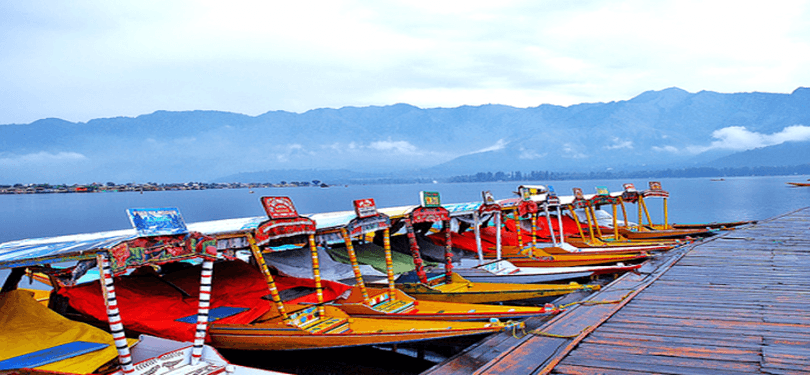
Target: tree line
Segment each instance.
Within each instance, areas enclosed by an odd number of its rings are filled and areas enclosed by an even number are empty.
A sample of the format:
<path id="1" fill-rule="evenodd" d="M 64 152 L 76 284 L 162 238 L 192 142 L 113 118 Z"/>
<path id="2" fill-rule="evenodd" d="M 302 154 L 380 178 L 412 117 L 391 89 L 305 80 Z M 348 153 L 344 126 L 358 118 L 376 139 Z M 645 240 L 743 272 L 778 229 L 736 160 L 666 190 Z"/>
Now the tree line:
<path id="1" fill-rule="evenodd" d="M 720 168 L 708 167 L 695 167 L 674 169 L 632 171 L 569 172 L 533 171 L 525 173 L 519 171 L 507 172 L 499 171 L 494 173 L 490 172 L 480 172 L 473 175 L 462 175 L 450 177 L 446 180 L 451 183 L 466 182 L 522 181 L 571 180 L 596 179 L 647 178 L 653 177 L 664 178 L 719 177 L 766 176 L 793 175 L 810 175 L 810 163 L 794 166 L 729 167 Z"/>

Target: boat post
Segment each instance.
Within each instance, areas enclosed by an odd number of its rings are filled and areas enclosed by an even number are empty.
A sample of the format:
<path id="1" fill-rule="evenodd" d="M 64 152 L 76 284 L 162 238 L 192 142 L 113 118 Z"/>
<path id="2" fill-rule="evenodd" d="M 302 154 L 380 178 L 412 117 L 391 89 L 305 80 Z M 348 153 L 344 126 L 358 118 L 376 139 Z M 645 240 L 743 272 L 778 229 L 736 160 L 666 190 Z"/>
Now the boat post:
<path id="1" fill-rule="evenodd" d="M 477 253 L 479 262 L 479 265 L 483 265 L 484 261 L 482 246 L 480 234 L 480 220 L 479 215 L 477 210 L 473 211 L 474 231 L 476 246 Z"/>
<path id="2" fill-rule="evenodd" d="M 244 236 L 247 240 L 252 254 L 265 278 L 271 297 L 272 301 L 285 323 L 289 323 L 290 319 L 285 309 L 279 293 L 271 273 L 267 265 L 262 253 L 257 244 L 254 237 L 251 233 L 245 233 Z M 217 237 L 220 238 L 227 238 L 225 237 Z"/>
<path id="3" fill-rule="evenodd" d="M 453 267 L 452 262 L 452 239 L 449 216 L 448 216 L 447 220 L 442 221 L 442 228 L 445 233 L 446 240 L 445 243 L 445 283 L 450 284 L 452 281 L 452 271 Z"/>
<path id="4" fill-rule="evenodd" d="M 617 217 L 618 211 L 617 213 L 617 208 L 616 204 L 613 204 L 612 207 L 613 224 L 614 238 L 616 240 L 620 239 L 619 238 L 618 226 Z"/>
<path id="5" fill-rule="evenodd" d="M 348 251 L 357 282 L 361 289 L 364 303 L 369 305 L 370 299 L 361 274 L 356 256 L 356 252 L 351 241 L 352 236 L 364 236 L 368 233 L 375 233 L 383 229 L 385 258 L 386 262 L 386 272 L 388 281 L 389 295 L 390 300 L 396 300 L 393 264 L 390 243 L 390 220 L 386 215 L 380 214 L 377 210 L 375 201 L 371 198 L 353 200 L 353 202 L 356 218 L 350 220 L 348 224 L 340 229 L 342 235 Z"/>
<path id="6" fill-rule="evenodd" d="M 496 256 L 497 260 L 501 260 L 502 254 L 502 230 L 501 226 L 502 212 L 499 210 L 495 215 L 495 225 L 497 229 L 496 232 Z"/>
<path id="7" fill-rule="evenodd" d="M 524 252 L 523 245 L 521 225 L 520 216 L 519 211 L 517 207 L 515 207 L 514 213 L 513 213 L 516 225 L 516 229 L 518 244 L 519 253 L 523 253 Z M 529 257 L 530 257 L 534 254 L 530 254 Z"/>
<path id="8" fill-rule="evenodd" d="M 577 213 L 575 212 L 575 208 L 573 204 L 569 204 L 567 207 L 572 215 L 575 221 L 580 237 L 587 242 L 586 238 L 583 231 L 581 227 L 581 223 L 579 220 Z M 593 238 L 591 242 L 595 242 L 593 240 Z"/>
<path id="9" fill-rule="evenodd" d="M 585 212 L 589 228 L 589 232 L 590 236 L 592 242 L 596 242 L 594 231 L 594 225 L 591 218 L 591 213 L 589 209 L 589 206 L 585 200 L 584 195 L 581 189 L 575 187 L 573 189 L 575 200 L 574 198 L 574 203 L 578 206 L 582 206 Z M 573 207 L 571 210 L 576 217 Z"/>
<path id="10" fill-rule="evenodd" d="M 345 227 L 340 229 L 340 233 L 344 241 L 350 260 L 351 265 L 354 273 L 357 285 L 359 286 L 362 294 L 364 303 L 369 303 L 369 296 L 360 270 L 359 265 L 354 247 L 351 239 Z"/>
<path id="11" fill-rule="evenodd" d="M 198 304 L 197 324 L 195 334 L 195 338 L 192 349 L 191 358 L 191 364 L 196 365 L 201 361 L 204 347 L 204 343 L 208 327 L 209 311 L 212 286 L 212 279 L 214 259 L 217 257 L 217 249 L 215 245 L 205 245 L 205 241 L 197 245 L 205 248 L 196 249 L 209 256 L 203 257 Z"/>
<path id="12" fill-rule="evenodd" d="M 537 248 L 537 237 L 536 233 L 537 227 L 537 223 L 538 217 L 537 212 L 533 212 L 531 216 L 532 218 L 532 254 Z"/>
<path id="13" fill-rule="evenodd" d="M 503 207 L 496 202 L 491 191 L 482 191 L 483 203 L 473 213 L 474 220 L 477 222 L 475 232 L 477 249 L 479 254 L 479 264 L 483 264 L 483 257 L 480 234 L 480 217 L 484 214 L 491 214 L 494 218 L 494 225 L 496 229 L 496 260 L 501 260 L 501 218 Z"/>
<path id="14" fill-rule="evenodd" d="M 311 253 L 313 273 L 314 280 L 315 284 L 318 307 L 318 311 L 320 316 L 325 316 L 324 301 L 321 278 L 320 274 L 319 263 L 317 248 L 315 241 L 315 234 L 311 232 L 308 236 L 308 241 Z"/>
<path id="15" fill-rule="evenodd" d="M 112 272 L 109 259 L 109 254 L 100 251 L 97 255 L 97 262 L 100 268 L 100 274 L 102 290 L 102 294 L 104 298 L 110 330 L 114 340 L 118 354 L 119 364 L 123 373 L 128 374 L 134 373 L 134 368 L 130 351 L 126 338 L 117 302 L 114 285 Z"/>
<path id="16" fill-rule="evenodd" d="M 420 253 L 416 239 L 412 223 L 410 217 L 403 218 L 405 225 L 407 234 L 410 246 L 411 254 L 412 255 L 416 273 L 418 278 L 421 283 L 427 284 L 427 277 L 423 266 L 423 262 Z"/>
<path id="17" fill-rule="evenodd" d="M 550 217 L 550 213 L 548 209 L 548 202 L 544 203 L 544 211 L 546 218 L 547 226 L 549 230 L 549 232 L 551 236 L 553 246 L 558 246 L 558 244 L 556 238 L 555 231 L 554 231 Z"/>
<path id="18" fill-rule="evenodd" d="M 561 247 L 565 243 L 564 232 L 562 217 L 561 203 L 559 198 L 557 195 L 552 185 L 548 185 L 548 190 L 546 198 L 546 210 L 548 213 L 547 207 L 552 204 L 556 206 L 557 217 L 560 234 L 559 233 L 560 238 L 559 243 Z M 553 228 L 550 228 L 553 237 L 554 233 Z"/>
<path id="19" fill-rule="evenodd" d="M 396 291 L 393 266 L 392 253 L 390 241 L 390 229 L 385 227 L 384 232 L 384 249 L 386 264 L 387 275 L 389 287 L 389 291 L 390 297 L 393 301 L 395 299 Z"/>

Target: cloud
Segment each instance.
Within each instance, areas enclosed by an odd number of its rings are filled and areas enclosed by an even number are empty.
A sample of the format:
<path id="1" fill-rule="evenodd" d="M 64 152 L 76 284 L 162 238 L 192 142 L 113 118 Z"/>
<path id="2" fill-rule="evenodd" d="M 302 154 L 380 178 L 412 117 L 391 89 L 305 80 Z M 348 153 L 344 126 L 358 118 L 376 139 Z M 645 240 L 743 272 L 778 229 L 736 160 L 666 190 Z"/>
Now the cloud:
<path id="1" fill-rule="evenodd" d="M 380 151 L 393 152 L 402 154 L 415 155 L 421 155 L 422 153 L 417 147 L 413 145 L 406 141 L 392 141 L 389 137 L 389 140 L 385 141 L 378 141 L 370 143 L 369 148 L 375 150 Z"/>
<path id="2" fill-rule="evenodd" d="M 504 139 L 499 139 L 494 145 L 484 148 L 474 152 L 472 153 L 479 153 L 491 151 L 497 151 L 505 148 L 507 143 Z"/>
<path id="3" fill-rule="evenodd" d="M 676 147 L 669 145 L 661 147 L 657 146 L 653 146 L 651 150 L 658 152 L 663 152 L 678 153 L 679 151 Z"/>
<path id="4" fill-rule="evenodd" d="M 791 92 L 798 83 L 810 80 L 806 2 L 789 1 L 739 5 L 730 1 L 708 2 L 693 0 L 652 2 L 637 0 L 566 2 L 533 1 L 501 2 L 359 2 L 355 1 L 277 2 L 233 1 L 112 2 L 89 0 L 78 2 L 0 2 L 4 48 L 0 61 L 3 66 L 0 123 L 26 123 L 50 116 L 81 122 L 100 117 L 134 116 L 159 110 L 215 109 L 257 115 L 275 109 L 298 111 L 327 107 L 382 105 L 403 102 L 426 108 L 497 103 L 518 106 L 535 106 L 545 103 L 567 105 L 585 102 L 623 100 L 648 90 L 676 86 L 689 90 Z"/>
<path id="5" fill-rule="evenodd" d="M 85 155 L 74 152 L 66 152 L 52 153 L 41 151 L 43 152 L 33 153 L 22 155 L 13 155 L 0 158 L 0 166 L 11 167 L 34 166 L 52 166 L 55 164 L 72 163 L 81 162 L 89 160 Z"/>
<path id="6" fill-rule="evenodd" d="M 521 159 L 531 160 L 543 158 L 549 154 L 547 153 L 539 153 L 535 150 L 534 149 L 530 149 L 520 148 L 520 153 L 518 157 Z"/>
<path id="7" fill-rule="evenodd" d="M 782 131 L 771 134 L 764 134 L 750 131 L 744 127 L 740 126 L 735 126 L 718 129 L 712 133 L 712 137 L 717 139 L 707 146 L 689 146 L 685 148 L 688 152 L 696 154 L 712 150 L 725 150 L 740 151 L 776 145 L 791 141 L 806 141 L 810 140 L 810 127 L 801 125 L 795 125 L 784 128 Z"/>
<path id="8" fill-rule="evenodd" d="M 588 157 L 586 154 L 582 153 L 575 149 L 573 145 L 569 143 L 565 143 L 564 145 L 563 143 L 563 152 L 566 154 L 561 156 L 565 158 L 579 159 L 583 159 Z"/>
<path id="9" fill-rule="evenodd" d="M 633 142 L 630 140 L 623 141 L 618 138 L 619 137 L 614 137 L 613 140 L 614 143 L 611 145 L 605 146 L 605 149 L 611 150 L 620 149 L 632 149 L 633 147 Z"/>

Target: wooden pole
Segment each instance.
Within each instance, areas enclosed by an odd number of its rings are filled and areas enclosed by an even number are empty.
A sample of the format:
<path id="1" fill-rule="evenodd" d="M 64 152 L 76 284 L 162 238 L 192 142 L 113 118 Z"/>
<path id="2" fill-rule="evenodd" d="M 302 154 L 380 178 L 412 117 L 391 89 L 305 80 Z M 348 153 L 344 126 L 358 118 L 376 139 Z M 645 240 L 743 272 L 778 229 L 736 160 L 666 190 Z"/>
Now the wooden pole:
<path id="1" fill-rule="evenodd" d="M 502 217 L 502 212 L 500 211 L 495 214 L 495 225 L 497 229 L 496 234 L 496 256 L 497 260 L 501 260 L 502 252 L 502 235 L 501 231 L 502 231 L 501 225 Z"/>
<path id="2" fill-rule="evenodd" d="M 544 204 L 544 211 L 549 232 L 551 236 L 553 246 L 558 246 L 556 239 L 556 237 L 552 224 L 550 217 L 550 214 L 548 208 L 548 203 Z"/>
<path id="3" fill-rule="evenodd" d="M 446 221 L 442 221 L 442 228 L 445 233 L 446 238 L 445 255 L 445 283 L 449 285 L 452 281 L 452 271 L 453 267 L 452 262 L 452 239 L 449 220 L 444 220 Z"/>
<path id="4" fill-rule="evenodd" d="M 596 217 L 596 211 L 595 207 L 591 206 L 587 206 L 584 210 L 589 211 L 593 220 L 593 227 L 595 227 L 596 234 L 599 239 L 601 240 L 603 238 L 603 234 L 599 225 L 598 221 Z"/>
<path id="5" fill-rule="evenodd" d="M 617 205 L 612 203 L 613 224 L 614 240 L 619 240 L 619 235 L 617 219 Z"/>
<path id="6" fill-rule="evenodd" d="M 412 255 L 418 279 L 423 283 L 427 284 L 427 277 L 423 266 L 421 257 L 418 245 L 416 239 L 413 227 L 409 218 L 405 219 L 405 225 Z"/>
<path id="7" fill-rule="evenodd" d="M 588 206 L 584 206 L 584 210 L 586 214 L 586 218 L 589 226 L 589 231 L 590 237 L 592 242 L 596 242 L 594 230 L 593 226 L 594 226 L 591 216 L 590 211 Z"/>
<path id="8" fill-rule="evenodd" d="M 560 242 L 562 245 L 565 241 L 562 215 L 562 211 L 559 204 L 558 206 L 557 204 L 557 211 L 558 225 L 560 232 Z"/>
<path id="9" fill-rule="evenodd" d="M 537 237 L 536 233 L 537 225 L 537 214 L 536 212 L 531 214 L 532 232 L 532 252 L 533 254 L 537 247 Z"/>
<path id="10" fill-rule="evenodd" d="M 202 268 L 198 304 L 197 324 L 195 334 L 195 338 L 192 349 L 191 360 L 192 365 L 198 364 L 202 358 L 205 337 L 207 333 L 211 293 L 213 266 L 213 260 L 205 258 L 202 264 Z"/>
<path id="11" fill-rule="evenodd" d="M 518 242 L 518 246 L 519 252 L 522 255 L 524 251 L 523 246 L 522 234 L 519 210 L 516 208 L 514 212 L 515 221 L 516 225 L 516 230 Z M 530 259 L 531 258 L 533 254 L 531 252 L 529 255 Z"/>
<path id="12" fill-rule="evenodd" d="M 318 310 L 320 318 L 325 316 L 325 310 L 323 306 L 324 300 L 319 267 L 319 261 L 318 256 L 317 247 L 315 243 L 315 237 L 313 233 L 308 236 L 310 250 L 311 250 L 313 274 L 315 283 L 317 300 L 318 304 Z"/>
<path id="13" fill-rule="evenodd" d="M 649 210 L 644 199 L 640 198 L 639 202 L 640 202 L 643 207 L 644 212 L 647 219 L 648 224 L 652 227 L 653 225 L 649 211 Z"/>
<path id="14" fill-rule="evenodd" d="M 483 254 L 481 238 L 480 229 L 480 220 L 478 210 L 474 211 L 473 210 L 474 231 L 476 246 L 477 253 L 479 262 L 479 265 L 482 265 L 484 261 Z"/>
<path id="15" fill-rule="evenodd" d="M 126 338 L 118 306 L 113 280 L 112 272 L 109 261 L 108 254 L 102 252 L 97 254 L 97 263 L 100 270 L 101 285 L 110 329 L 118 354 L 120 370 L 125 374 L 130 374 L 134 373 L 134 369 L 130 351 Z"/>
<path id="16" fill-rule="evenodd" d="M 359 266 L 357 259 L 356 254 L 352 241 L 345 228 L 341 228 L 340 231 L 344 241 L 347 251 L 349 255 L 351 265 L 355 276 L 356 282 L 361 291 L 362 296 L 365 303 L 369 303 L 369 297 Z"/>
<path id="17" fill-rule="evenodd" d="M 582 229 L 581 226 L 578 216 L 575 211 L 575 209 L 573 205 L 569 205 L 568 208 L 572 215 L 574 219 L 580 236 L 583 240 L 587 242 L 586 238 Z"/>
<path id="18" fill-rule="evenodd" d="M 383 233 L 384 237 L 384 248 L 387 274 L 389 289 L 390 298 L 392 301 L 395 300 L 396 292 L 395 294 L 396 289 L 394 279 L 394 273 L 392 256 L 390 240 L 390 232 L 389 228 L 385 228 Z"/>
<path id="19" fill-rule="evenodd" d="M 271 273 L 265 261 L 261 251 L 257 245 L 255 240 L 251 233 L 246 234 L 246 238 L 250 246 L 251 252 L 265 278 L 272 300 L 285 323 L 289 323 L 290 319 L 287 314 Z"/>

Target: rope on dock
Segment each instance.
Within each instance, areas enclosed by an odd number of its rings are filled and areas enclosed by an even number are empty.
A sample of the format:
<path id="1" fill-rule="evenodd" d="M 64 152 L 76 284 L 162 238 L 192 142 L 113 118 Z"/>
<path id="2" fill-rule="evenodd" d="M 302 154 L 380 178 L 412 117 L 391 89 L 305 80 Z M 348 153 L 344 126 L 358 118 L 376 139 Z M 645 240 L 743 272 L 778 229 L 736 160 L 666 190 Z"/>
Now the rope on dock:
<path id="1" fill-rule="evenodd" d="M 546 332 L 544 332 L 538 329 L 528 332 L 535 335 L 550 337 L 572 339 L 577 337 L 584 332 L 590 328 L 592 326 L 587 326 L 584 328 L 579 332 L 575 334 L 571 335 L 564 335 L 554 334 Z"/>
<path id="2" fill-rule="evenodd" d="M 521 339 L 529 334 L 525 331 L 525 326 L 524 324 L 512 324 L 512 331 L 511 333 L 514 339 Z M 520 326 L 520 328 L 522 335 L 518 337 L 517 333 L 518 325 Z M 512 321 L 507 322 L 508 323 Z"/>
<path id="3" fill-rule="evenodd" d="M 635 292 L 635 290 L 631 290 L 620 298 L 615 300 L 597 301 L 586 300 L 582 301 L 577 301 L 564 305 L 560 306 L 559 309 L 565 309 L 571 306 L 577 305 L 579 304 L 587 306 L 605 304 L 615 304 L 623 302 L 627 298 L 633 293 Z"/>
<path id="4" fill-rule="evenodd" d="M 595 301 L 586 300 L 573 302 L 565 305 L 560 306 L 559 309 L 562 310 L 575 305 L 583 305 L 587 306 L 607 304 L 616 304 L 621 303 L 637 290 L 631 290 L 620 298 L 615 300 Z M 552 337 L 559 338 L 568 338 L 572 339 L 578 337 L 584 332 L 588 331 L 592 326 L 586 326 L 579 332 L 575 334 L 571 335 L 562 335 L 545 332 L 539 329 L 536 329 L 529 332 L 531 334 L 542 336 Z"/>

